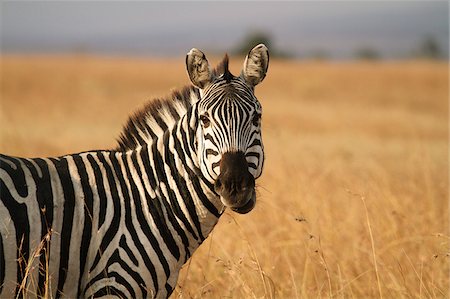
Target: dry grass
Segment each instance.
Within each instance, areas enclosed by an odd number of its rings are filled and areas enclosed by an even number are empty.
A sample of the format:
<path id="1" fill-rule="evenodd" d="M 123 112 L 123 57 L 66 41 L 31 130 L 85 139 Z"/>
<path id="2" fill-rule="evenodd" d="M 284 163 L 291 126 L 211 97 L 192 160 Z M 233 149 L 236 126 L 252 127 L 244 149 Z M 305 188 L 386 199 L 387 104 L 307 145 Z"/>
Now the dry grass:
<path id="1" fill-rule="evenodd" d="M 266 162 L 264 175 L 258 182 L 259 197 L 256 209 L 246 216 L 227 212 L 213 232 L 181 272 L 178 286 L 172 297 L 195 298 L 275 298 L 437 298 L 448 297 L 449 287 L 448 146 L 448 69 L 445 63 L 416 62 L 364 63 L 334 63 L 271 61 L 268 77 L 256 90 L 264 109 L 263 119 Z M 147 99 L 168 94 L 169 89 L 179 87 L 188 82 L 184 69 L 184 58 L 167 61 L 135 59 L 80 57 L 19 57 L 9 56 L 2 59 L 1 94 L 1 152 L 21 156 L 50 156 L 85 150 L 111 147 L 128 115 Z M 232 70 L 238 73 L 241 61 L 233 58 Z"/>

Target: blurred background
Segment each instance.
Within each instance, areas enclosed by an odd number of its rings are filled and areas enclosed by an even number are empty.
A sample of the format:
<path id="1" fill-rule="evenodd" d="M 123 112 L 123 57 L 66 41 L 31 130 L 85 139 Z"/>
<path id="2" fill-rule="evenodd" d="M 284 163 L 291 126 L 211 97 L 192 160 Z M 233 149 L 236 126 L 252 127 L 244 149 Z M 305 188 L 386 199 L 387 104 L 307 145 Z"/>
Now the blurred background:
<path id="1" fill-rule="evenodd" d="M 126 119 L 149 100 L 166 96 L 190 82 L 185 70 L 185 55 L 193 46 L 203 50 L 212 65 L 216 65 L 227 51 L 231 58 L 231 72 L 239 74 L 247 50 L 263 41 L 270 49 L 271 58 L 267 77 L 255 90 L 263 106 L 263 134 L 266 158 L 264 174 L 258 181 L 257 207 L 245 216 L 226 211 L 211 235 L 183 268 L 173 298 L 312 298 L 448 298 L 450 262 L 448 196 L 449 5 L 447 1 L 409 1 L 207 2 L 26 2 L 4 1 L 0 3 L 1 45 L 0 152 L 16 156 L 55 156 L 94 149 L 113 148 Z"/>
<path id="2" fill-rule="evenodd" d="M 365 58 L 405 59 L 415 57 L 448 58 L 448 3 L 444 1 L 392 1 L 365 1 L 361 3 L 332 1 L 314 2 L 235 2 L 231 5 L 226 2 L 215 1 L 207 2 L 136 2 L 131 4 L 126 2 L 23 2 L 7 1 L 2 3 L 2 52 L 7 53 L 84 53 L 153 56 L 180 56 L 194 46 L 212 52 L 247 52 L 248 42 L 263 40 L 271 46 L 272 55 L 293 58 L 317 58 L 342 59 Z"/>

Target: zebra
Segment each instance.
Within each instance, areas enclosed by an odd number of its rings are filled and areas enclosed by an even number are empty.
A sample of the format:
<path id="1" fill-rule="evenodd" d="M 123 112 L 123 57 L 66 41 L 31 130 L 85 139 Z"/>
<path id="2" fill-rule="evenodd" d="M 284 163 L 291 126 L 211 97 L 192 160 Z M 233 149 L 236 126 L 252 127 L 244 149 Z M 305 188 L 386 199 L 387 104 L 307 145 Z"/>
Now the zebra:
<path id="1" fill-rule="evenodd" d="M 89 151 L 53 158 L 22 158 L 0 155 L 0 297 L 74 297 L 78 298 L 112 296 L 127 298 L 166 298 L 173 292 L 181 268 L 209 234 L 226 208 L 241 214 L 249 213 L 256 204 L 255 180 L 261 176 L 264 162 L 264 154 L 261 133 L 261 105 L 254 94 L 254 87 L 264 79 L 268 68 L 269 52 L 265 45 L 259 44 L 248 52 L 240 76 L 233 76 L 228 68 L 229 61 L 228 54 L 215 69 L 211 68 L 203 52 L 193 47 L 186 56 L 186 69 L 192 84 L 173 93 L 169 98 L 152 100 L 128 119 L 114 149 Z"/>

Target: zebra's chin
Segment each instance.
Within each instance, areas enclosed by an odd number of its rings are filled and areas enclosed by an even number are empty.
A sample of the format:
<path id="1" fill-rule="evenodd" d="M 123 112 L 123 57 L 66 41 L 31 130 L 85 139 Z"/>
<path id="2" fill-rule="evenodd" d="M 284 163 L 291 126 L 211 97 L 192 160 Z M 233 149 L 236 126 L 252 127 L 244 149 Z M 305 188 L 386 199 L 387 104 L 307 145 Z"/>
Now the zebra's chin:
<path id="1" fill-rule="evenodd" d="M 253 189 L 252 193 L 249 199 L 244 205 L 237 207 L 231 207 L 231 210 L 240 214 L 245 214 L 249 212 L 255 207 L 256 201 L 256 193 L 254 189 Z"/>

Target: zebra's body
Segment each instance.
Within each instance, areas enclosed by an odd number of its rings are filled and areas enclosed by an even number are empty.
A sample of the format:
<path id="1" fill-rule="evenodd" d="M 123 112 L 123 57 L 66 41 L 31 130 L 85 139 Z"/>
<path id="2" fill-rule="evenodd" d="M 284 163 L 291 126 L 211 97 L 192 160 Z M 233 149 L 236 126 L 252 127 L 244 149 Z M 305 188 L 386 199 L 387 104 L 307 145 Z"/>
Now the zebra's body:
<path id="1" fill-rule="evenodd" d="M 254 206 L 254 190 L 250 199 L 248 191 L 243 199 L 232 197 L 216 183 L 221 180 L 226 184 L 223 172 L 228 167 L 220 160 L 229 151 L 243 151 L 241 142 L 234 142 L 242 136 L 221 137 L 225 144 L 216 149 L 206 148 L 213 138 L 208 138 L 207 127 L 199 117 L 207 109 L 229 110 L 246 109 L 250 111 L 260 108 L 245 80 L 225 78 L 228 73 L 227 65 L 221 77 L 209 72 L 207 84 L 203 85 L 201 72 L 189 70 L 191 64 L 187 63 L 192 82 L 196 85 L 174 94 L 172 102 L 155 102 L 130 119 L 116 150 L 92 151 L 55 158 L 39 158 L 31 159 L 0 156 L 0 297 L 48 295 L 52 297 L 96 297 L 111 295 L 130 298 L 153 297 L 163 298 L 169 296 L 175 287 L 179 271 L 182 266 L 208 235 L 227 206 L 243 214 Z M 250 133 L 247 125 L 247 145 L 250 149 L 243 162 L 255 179 L 260 176 L 262 168 L 262 154 L 251 148 L 262 148 L 259 133 Z M 220 99 L 219 104 L 204 102 L 207 92 L 226 94 L 227 99 Z M 238 98 L 239 104 L 230 103 L 230 92 Z M 191 51 L 187 58 L 199 59 L 198 53 Z M 228 125 L 238 123 L 229 119 Z M 223 81 L 228 91 L 224 92 Z"/>

